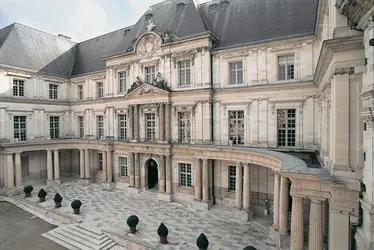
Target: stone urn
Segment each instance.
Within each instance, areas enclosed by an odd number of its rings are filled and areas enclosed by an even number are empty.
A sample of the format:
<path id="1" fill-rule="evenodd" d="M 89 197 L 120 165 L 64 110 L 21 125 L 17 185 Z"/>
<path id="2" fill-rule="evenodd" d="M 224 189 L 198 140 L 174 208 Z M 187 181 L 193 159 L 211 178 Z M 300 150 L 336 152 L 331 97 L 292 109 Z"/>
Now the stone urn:
<path id="1" fill-rule="evenodd" d="M 25 197 L 31 197 L 31 192 L 33 191 L 33 187 L 29 185 L 25 187 L 24 188 L 23 190 L 25 194 Z"/>
<path id="2" fill-rule="evenodd" d="M 166 244 L 167 242 L 168 228 L 162 223 L 161 223 L 157 231 L 158 236 L 159 234 L 160 239 L 160 243 L 162 244 Z"/>
<path id="3" fill-rule="evenodd" d="M 136 226 L 137 226 L 139 222 L 139 218 L 135 215 L 130 215 L 132 216 L 128 217 L 127 222 L 128 227 L 129 225 L 130 233 L 135 234 L 136 232 Z"/>
<path id="4" fill-rule="evenodd" d="M 59 193 L 55 193 L 57 194 L 55 195 L 53 201 L 54 199 L 55 205 L 56 208 L 60 208 L 61 206 L 62 201 L 63 199 Z"/>
<path id="5" fill-rule="evenodd" d="M 73 207 L 74 214 L 80 214 L 80 208 L 82 204 L 80 200 L 74 200 L 71 204 L 72 209 Z"/>
<path id="6" fill-rule="evenodd" d="M 197 238 L 196 243 L 196 244 L 199 249 L 200 250 L 207 250 L 209 245 L 209 241 L 208 240 L 204 234 L 205 233 L 201 233 L 199 237 Z"/>
<path id="7" fill-rule="evenodd" d="M 45 200 L 45 196 L 46 198 L 47 193 L 44 189 L 40 189 L 39 193 L 38 194 L 39 200 L 40 202 L 44 202 Z"/>

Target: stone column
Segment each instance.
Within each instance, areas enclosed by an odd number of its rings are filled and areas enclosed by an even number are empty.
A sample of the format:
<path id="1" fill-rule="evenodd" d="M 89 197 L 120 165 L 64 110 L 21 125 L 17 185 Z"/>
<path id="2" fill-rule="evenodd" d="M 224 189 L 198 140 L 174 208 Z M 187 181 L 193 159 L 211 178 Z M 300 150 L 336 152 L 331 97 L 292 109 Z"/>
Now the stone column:
<path id="1" fill-rule="evenodd" d="M 345 211 L 346 208 L 342 208 L 342 210 L 339 209 L 341 208 L 335 209 L 331 207 L 333 206 L 330 202 L 329 219 L 329 238 L 328 242 L 329 245 L 328 249 L 341 249 L 343 250 L 350 249 L 350 239 L 349 241 L 350 235 L 350 216 L 348 211 Z"/>
<path id="2" fill-rule="evenodd" d="M 54 149 L 54 180 L 59 180 L 60 175 L 59 158 L 59 151 L 56 149 Z"/>
<path id="3" fill-rule="evenodd" d="M 304 242 L 304 233 L 303 212 L 303 197 L 296 196 L 292 196 L 292 205 L 291 226 L 291 236 L 290 249 L 293 250 L 303 250 Z"/>
<path id="4" fill-rule="evenodd" d="M 8 173 L 7 180 L 8 188 L 14 188 L 14 173 L 13 158 L 13 154 L 8 154 L 7 157 L 7 175 Z"/>
<path id="5" fill-rule="evenodd" d="M 309 242 L 308 249 L 311 250 L 318 250 L 323 249 L 323 203 L 324 199 L 318 198 L 310 197 L 311 201 L 309 227 Z"/>
<path id="6" fill-rule="evenodd" d="M 164 177 L 165 171 L 165 164 L 164 157 L 162 154 L 160 157 L 160 166 L 158 168 L 158 192 L 163 193 L 165 193 L 165 175 Z"/>
<path id="7" fill-rule="evenodd" d="M 138 112 L 139 114 L 138 109 L 138 105 L 134 105 L 134 139 L 137 140 L 139 139 L 139 121 Z"/>
<path id="8" fill-rule="evenodd" d="M 134 128 L 133 124 L 134 126 L 133 119 L 133 107 L 131 106 L 130 105 L 128 111 L 128 115 L 129 127 L 128 125 L 129 131 L 128 136 L 131 141 L 133 138 L 133 126 Z"/>
<path id="9" fill-rule="evenodd" d="M 208 159 L 203 159 L 203 179 L 203 201 L 208 202 L 209 200 L 209 174 L 208 163 Z"/>
<path id="10" fill-rule="evenodd" d="M 108 182 L 112 182 L 113 180 L 113 174 L 112 159 L 112 155 L 111 150 L 107 150 L 109 151 L 106 151 L 107 157 L 106 156 L 107 164 L 107 180 Z"/>
<path id="11" fill-rule="evenodd" d="M 133 187 L 135 186 L 135 160 L 134 153 L 130 153 L 130 166 L 129 164 L 130 168 L 130 186 Z"/>
<path id="12" fill-rule="evenodd" d="M 201 200 L 201 163 L 200 159 L 195 159 L 195 171 L 194 186 L 195 200 Z"/>
<path id="13" fill-rule="evenodd" d="M 170 103 L 167 103 L 165 106 L 165 140 L 169 142 L 170 142 L 170 132 L 171 134 L 170 127 Z"/>
<path id="14" fill-rule="evenodd" d="M 52 153 L 50 149 L 47 149 L 47 178 L 48 182 L 53 181 L 53 176 L 52 159 Z"/>
<path id="15" fill-rule="evenodd" d="M 135 186 L 136 188 L 140 188 L 140 166 L 139 153 L 135 153 Z"/>
<path id="16" fill-rule="evenodd" d="M 159 137 L 161 141 L 164 141 L 165 139 L 164 127 L 165 123 L 164 112 L 164 105 L 165 104 L 161 103 L 159 109 Z"/>
<path id="17" fill-rule="evenodd" d="M 236 208 L 238 209 L 242 209 L 242 166 L 241 162 L 237 162 L 236 165 L 236 185 L 235 189 L 236 201 Z"/>
<path id="18" fill-rule="evenodd" d="M 21 160 L 21 153 L 15 153 L 15 165 L 16 181 L 16 187 L 18 187 L 22 186 L 22 177 Z"/>
<path id="19" fill-rule="evenodd" d="M 103 150 L 105 151 L 102 151 L 102 157 L 103 173 L 103 181 L 106 182 L 107 182 L 107 166 L 108 168 L 107 163 L 107 151 Z"/>
<path id="20" fill-rule="evenodd" d="M 283 176 L 281 176 L 280 199 L 280 206 L 279 229 L 279 233 L 282 235 L 288 235 L 288 217 L 289 211 L 288 213 L 289 205 L 289 197 L 288 182 L 288 178 Z"/>
<path id="21" fill-rule="evenodd" d="M 272 227 L 275 229 L 278 229 L 279 227 L 279 202 L 280 184 L 280 177 L 279 173 L 275 172 L 274 173 L 274 196 L 273 215 L 273 223 Z"/>
<path id="22" fill-rule="evenodd" d="M 90 179 L 91 177 L 90 169 L 89 154 L 89 149 L 85 149 L 85 175 L 86 179 Z"/>
<path id="23" fill-rule="evenodd" d="M 80 178 L 83 179 L 85 178 L 85 170 L 84 155 L 84 151 L 83 149 L 79 149 L 80 151 Z"/>
<path id="24" fill-rule="evenodd" d="M 244 165 L 244 169 L 243 192 L 243 209 L 248 212 L 249 212 L 250 208 L 251 188 L 250 175 L 250 164 L 246 164 Z"/>
<path id="25" fill-rule="evenodd" d="M 171 161 L 171 157 L 168 155 L 165 156 L 166 160 L 166 192 L 167 194 L 171 194 L 172 192 L 172 172 Z"/>

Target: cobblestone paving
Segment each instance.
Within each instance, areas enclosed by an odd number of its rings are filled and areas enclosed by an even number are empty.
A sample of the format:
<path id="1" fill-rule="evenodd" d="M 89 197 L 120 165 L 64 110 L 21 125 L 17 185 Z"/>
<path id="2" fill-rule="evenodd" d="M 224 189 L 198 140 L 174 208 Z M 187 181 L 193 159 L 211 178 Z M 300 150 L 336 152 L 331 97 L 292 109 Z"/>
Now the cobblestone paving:
<path id="1" fill-rule="evenodd" d="M 157 228 L 162 221 L 168 228 L 169 232 L 168 240 L 170 243 L 167 249 L 196 249 L 196 239 L 200 233 L 204 233 L 210 242 L 209 249 L 213 250 L 242 249 L 248 245 L 252 245 L 258 249 L 263 250 L 271 250 L 278 249 L 275 243 L 263 232 L 257 228 L 255 224 L 238 220 L 238 219 L 225 216 L 218 212 L 200 210 L 190 205 L 155 201 L 142 195 L 130 195 L 125 191 L 120 190 L 108 191 L 102 189 L 101 186 L 94 184 L 85 186 L 69 183 L 57 188 L 50 189 L 44 188 L 48 193 L 45 203 L 38 203 L 37 193 L 40 189 L 36 188 L 28 202 L 36 204 L 43 207 L 48 210 L 52 210 L 68 216 L 83 219 L 82 226 L 93 231 L 98 231 L 104 229 L 124 235 L 128 235 L 128 227 L 126 221 L 129 216 L 134 214 L 139 217 L 138 233 L 134 237 L 138 240 L 155 246 L 159 244 L 158 241 Z M 70 204 L 74 199 L 82 200 L 81 215 L 73 215 Z M 64 199 L 62 203 L 63 208 L 55 209 L 53 199 L 57 191 Z M 24 195 L 19 195 L 12 198 L 25 201 Z"/>

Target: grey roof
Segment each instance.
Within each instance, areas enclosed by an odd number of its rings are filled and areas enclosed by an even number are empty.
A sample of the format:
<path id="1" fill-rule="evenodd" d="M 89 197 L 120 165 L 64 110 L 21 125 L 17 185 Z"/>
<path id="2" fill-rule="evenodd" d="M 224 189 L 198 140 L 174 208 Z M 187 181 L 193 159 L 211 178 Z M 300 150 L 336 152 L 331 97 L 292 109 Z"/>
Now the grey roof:
<path id="1" fill-rule="evenodd" d="M 301 36 L 313 35 L 314 33 L 317 11 L 318 0 L 230 0 L 226 1 L 222 0 L 215 0 L 200 5 L 199 7 L 206 19 L 209 29 L 220 39 L 216 48 L 221 48 L 248 44 L 259 43 L 267 41 L 278 40 Z M 213 10 L 214 4 L 218 4 L 216 10 Z M 224 1 L 228 3 L 224 9 Z"/>
<path id="2" fill-rule="evenodd" d="M 318 0 L 214 0 L 201 5 L 197 8 L 192 0 L 167 0 L 150 7 L 143 15 L 136 24 L 80 43 L 76 43 L 20 24 L 15 23 L 0 30 L 0 64 L 22 68 L 65 77 L 76 76 L 91 73 L 105 69 L 104 57 L 121 54 L 127 51 L 133 40 L 140 37 L 146 30 L 146 15 L 151 13 L 153 22 L 156 26 L 154 31 L 158 33 L 168 31 L 174 34 L 181 40 L 190 37 L 199 36 L 205 34 L 211 34 L 219 39 L 216 49 L 275 40 L 285 39 L 300 36 L 313 35 L 315 26 Z M 177 9 L 178 4 L 184 4 L 184 8 Z M 212 10 L 215 3 L 217 8 Z"/>

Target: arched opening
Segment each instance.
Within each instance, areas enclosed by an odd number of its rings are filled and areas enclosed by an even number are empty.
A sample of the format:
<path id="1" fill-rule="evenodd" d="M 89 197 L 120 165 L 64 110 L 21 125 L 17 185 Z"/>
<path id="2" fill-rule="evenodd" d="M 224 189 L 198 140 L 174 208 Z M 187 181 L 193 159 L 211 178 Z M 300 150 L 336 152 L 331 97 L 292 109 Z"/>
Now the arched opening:
<path id="1" fill-rule="evenodd" d="M 158 186 L 158 167 L 157 163 L 153 159 L 149 159 L 146 163 L 147 170 L 148 174 L 148 189 L 157 188 Z"/>

